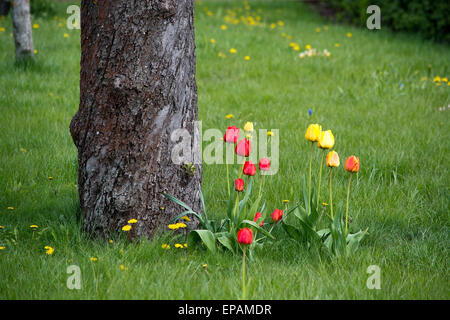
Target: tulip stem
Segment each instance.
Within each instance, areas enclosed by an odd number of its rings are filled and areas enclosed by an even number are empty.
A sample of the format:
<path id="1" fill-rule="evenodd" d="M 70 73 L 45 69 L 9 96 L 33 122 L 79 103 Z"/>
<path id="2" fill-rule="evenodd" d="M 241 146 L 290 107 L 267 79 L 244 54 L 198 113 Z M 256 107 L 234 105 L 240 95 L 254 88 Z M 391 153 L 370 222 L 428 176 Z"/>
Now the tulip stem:
<path id="1" fill-rule="evenodd" d="M 245 300 L 246 298 L 246 282 L 245 278 L 246 274 L 246 247 L 248 246 L 244 245 L 243 252 L 243 256 L 242 273 L 242 300 Z"/>
<path id="2" fill-rule="evenodd" d="M 334 219 L 333 211 L 332 196 L 332 167 L 330 167 L 330 171 L 329 188 L 330 205 L 331 214 L 331 218 Z"/>
<path id="3" fill-rule="evenodd" d="M 236 219 L 237 212 L 239 205 L 239 192 L 238 192 L 236 197 L 235 208 L 234 212 L 234 216 Z"/>
<path id="4" fill-rule="evenodd" d="M 347 235 L 348 233 L 348 217 L 349 201 L 350 191 L 352 178 L 353 174 L 351 174 L 350 177 L 348 185 L 347 196 L 346 208 L 345 223 L 345 229 Z"/>
<path id="5" fill-rule="evenodd" d="M 319 206 L 320 199 L 321 185 L 321 181 L 322 171 L 324 155 L 324 150 L 322 150 L 322 153 L 320 167 L 319 175 L 318 186 L 317 203 L 316 207 L 318 210 Z"/>
<path id="6" fill-rule="evenodd" d="M 308 189 L 308 215 L 311 215 L 311 175 L 312 161 L 312 157 L 314 142 L 312 142 L 311 145 L 310 155 L 309 168 L 309 172 Z"/>
<path id="7" fill-rule="evenodd" d="M 241 178 L 243 171 L 243 167 L 244 169 L 245 162 L 244 162 L 241 169 L 239 173 L 239 176 L 237 177 Z"/>
<path id="8" fill-rule="evenodd" d="M 227 179 L 228 195 L 229 198 L 230 196 L 230 186 L 229 171 L 228 162 L 226 162 Z"/>

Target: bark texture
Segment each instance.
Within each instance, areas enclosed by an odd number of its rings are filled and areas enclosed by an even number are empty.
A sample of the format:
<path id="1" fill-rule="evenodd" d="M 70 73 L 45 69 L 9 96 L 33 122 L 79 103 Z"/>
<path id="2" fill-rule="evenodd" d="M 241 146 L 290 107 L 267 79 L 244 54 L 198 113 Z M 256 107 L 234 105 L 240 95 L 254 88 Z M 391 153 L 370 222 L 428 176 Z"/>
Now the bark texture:
<path id="1" fill-rule="evenodd" d="M 170 138 L 172 131 L 179 128 L 186 128 L 194 136 L 194 123 L 197 119 L 197 89 L 195 79 L 195 51 L 193 17 L 193 0 L 96 0 L 83 0 L 81 7 L 81 47 L 80 102 L 79 109 L 69 125 L 74 142 L 78 149 L 78 188 L 85 230 L 93 235 L 104 236 L 113 231 L 119 231 L 132 217 L 137 219 L 132 235 L 151 237 L 159 226 L 166 226 L 169 220 L 181 212 L 181 208 L 164 197 L 161 192 L 169 193 L 179 198 L 196 210 L 200 210 L 201 165 L 196 167 L 195 174 L 191 175 L 180 165 L 172 164 L 171 153 L 173 143 Z"/>
<path id="2" fill-rule="evenodd" d="M 15 44 L 16 59 L 19 61 L 25 60 L 34 57 L 34 51 L 32 35 L 31 21 L 30 8 L 30 4 L 29 0 L 15 0 L 11 1 L 12 11 L 13 31 Z"/>

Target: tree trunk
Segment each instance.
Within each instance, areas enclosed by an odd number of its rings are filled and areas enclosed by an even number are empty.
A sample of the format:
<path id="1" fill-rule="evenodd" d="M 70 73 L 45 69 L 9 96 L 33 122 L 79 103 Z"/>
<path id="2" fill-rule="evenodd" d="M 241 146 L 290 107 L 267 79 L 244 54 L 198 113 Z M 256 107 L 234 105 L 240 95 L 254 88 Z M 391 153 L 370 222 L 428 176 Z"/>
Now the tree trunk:
<path id="1" fill-rule="evenodd" d="M 10 2 L 5 0 L 0 0 L 0 16 L 7 16 L 8 12 L 9 14 L 10 6 Z"/>
<path id="2" fill-rule="evenodd" d="M 159 226 L 164 226 L 183 209 L 160 194 L 164 192 L 174 195 L 196 210 L 200 210 L 201 164 L 196 165 L 195 175 L 189 174 L 181 165 L 172 163 L 171 151 L 174 144 L 171 140 L 171 133 L 177 128 L 186 128 L 194 137 L 194 123 L 197 119 L 197 89 L 195 79 L 195 51 L 193 17 L 193 0 L 115 0 L 83 0 L 81 7 L 81 47 L 80 106 L 70 125 L 70 129 L 74 142 L 78 149 L 78 186 L 84 226 L 88 233 L 103 237 L 112 232 L 119 231 L 132 217 L 139 221 L 133 226 L 132 235 L 151 237 Z"/>
<path id="3" fill-rule="evenodd" d="M 17 61 L 21 61 L 26 60 L 34 56 L 34 51 L 32 35 L 31 21 L 30 8 L 30 4 L 29 0 L 15 0 L 11 1 L 12 11 L 13 31 L 15 44 L 16 57 Z"/>

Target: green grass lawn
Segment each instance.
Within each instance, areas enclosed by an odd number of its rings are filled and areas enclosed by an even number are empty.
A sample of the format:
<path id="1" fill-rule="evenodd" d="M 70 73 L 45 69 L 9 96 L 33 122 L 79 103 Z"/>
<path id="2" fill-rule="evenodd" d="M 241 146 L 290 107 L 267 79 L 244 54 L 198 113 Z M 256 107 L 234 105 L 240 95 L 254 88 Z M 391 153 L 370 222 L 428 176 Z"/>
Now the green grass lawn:
<path id="1" fill-rule="evenodd" d="M 281 230 L 276 232 L 277 240 L 258 251 L 248 265 L 249 278 L 248 298 L 256 299 L 449 299 L 449 128 L 450 108 L 439 109 L 449 104 L 450 85 L 433 83 L 434 76 L 449 77 L 450 50 L 448 46 L 424 41 L 415 36 L 394 34 L 384 29 L 377 31 L 325 22 L 307 6 L 293 1 L 251 1 L 250 13 L 256 21 L 254 25 L 224 21 L 233 11 L 237 18 L 249 15 L 241 2 L 197 2 L 195 15 L 199 117 L 204 128 L 224 128 L 231 123 L 242 127 L 246 121 L 253 121 L 256 128 L 279 129 L 280 147 L 280 166 L 278 174 L 265 180 L 266 215 L 288 198 L 292 205 L 300 201 L 302 181 L 308 166 L 309 146 L 304 137 L 307 124 L 316 122 L 333 131 L 342 165 L 347 155 L 355 154 L 361 158 L 361 169 L 352 187 L 351 202 L 352 229 L 370 228 L 358 252 L 351 257 L 330 260 L 287 239 Z M 161 244 L 168 241 L 165 235 L 135 245 L 116 238 L 113 243 L 88 240 L 75 219 L 79 211 L 77 185 L 77 152 L 67 127 L 79 104 L 80 31 L 65 28 L 66 4 L 59 4 L 58 18 L 32 19 L 40 27 L 32 30 L 37 51 L 36 64 L 27 68 L 15 65 L 11 19 L 0 20 L 0 56 L 0 226 L 0 245 L 5 247 L 0 253 L 0 299 L 238 299 L 241 292 L 241 257 L 225 252 L 214 255 L 198 248 L 162 250 Z M 204 165 L 203 188 L 209 210 L 219 217 L 225 211 L 225 165 Z M 335 211 L 344 208 L 348 174 L 340 167 L 334 177 Z M 72 264 L 80 266 L 82 274 L 82 290 L 68 290 L 66 267 Z M 381 269 L 381 290 L 369 290 L 366 286 L 368 265 L 378 265 Z M 308 44 L 320 51 L 327 49 L 332 56 L 298 57 Z M 45 255 L 45 245 L 55 248 L 53 255 Z M 300 46 L 299 52 L 289 45 L 292 41 Z M 224 115 L 234 113 L 235 119 L 226 120 Z M 33 224 L 40 225 L 34 232 L 28 227 Z M 317 172 L 317 155 L 313 169 Z M 314 113 L 308 118 L 309 107 Z"/>

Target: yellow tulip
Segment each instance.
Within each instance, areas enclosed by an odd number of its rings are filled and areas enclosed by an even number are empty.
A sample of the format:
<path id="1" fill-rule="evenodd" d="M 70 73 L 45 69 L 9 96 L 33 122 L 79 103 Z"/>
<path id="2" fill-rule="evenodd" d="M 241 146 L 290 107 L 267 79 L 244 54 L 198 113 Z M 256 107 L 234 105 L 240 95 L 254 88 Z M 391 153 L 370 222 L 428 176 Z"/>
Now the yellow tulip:
<path id="1" fill-rule="evenodd" d="M 318 142 L 318 147 L 324 149 L 332 149 L 335 143 L 335 139 L 330 129 L 326 131 L 322 131 Z"/>
<path id="2" fill-rule="evenodd" d="M 253 132 L 253 123 L 251 122 L 246 122 L 244 126 L 244 131 L 249 132 Z"/>
<path id="3" fill-rule="evenodd" d="M 338 167 L 340 164 L 338 153 L 336 151 L 332 151 L 328 153 L 326 157 L 326 165 L 329 167 Z"/>
<path id="4" fill-rule="evenodd" d="M 305 134 L 305 139 L 309 141 L 314 142 L 319 141 L 320 136 L 322 127 L 318 124 L 310 124 L 307 129 L 306 133 Z"/>

